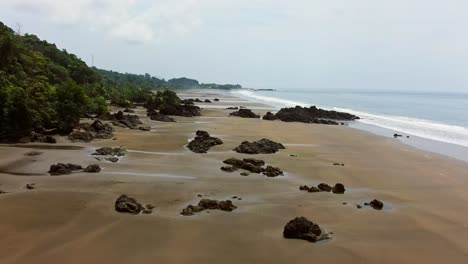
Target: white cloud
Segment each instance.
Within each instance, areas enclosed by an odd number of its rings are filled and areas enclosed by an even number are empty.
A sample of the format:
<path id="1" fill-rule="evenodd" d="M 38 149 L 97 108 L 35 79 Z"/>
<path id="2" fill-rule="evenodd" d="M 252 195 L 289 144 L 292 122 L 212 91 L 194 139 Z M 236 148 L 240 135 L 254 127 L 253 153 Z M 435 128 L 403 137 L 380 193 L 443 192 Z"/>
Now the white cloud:
<path id="1" fill-rule="evenodd" d="M 201 25 L 200 12 L 202 5 L 205 0 L 159 0 L 155 1 L 145 0 L 43 0 L 24 0 L 6 1 L 0 0 L 0 9 L 14 10 L 16 12 L 24 12 L 38 15 L 47 20 L 53 23 L 61 25 L 69 25 L 81 27 L 89 30 L 102 32 L 110 36 L 137 43 L 151 43 L 162 39 L 168 36 L 178 35 L 182 35 L 197 29 Z"/>

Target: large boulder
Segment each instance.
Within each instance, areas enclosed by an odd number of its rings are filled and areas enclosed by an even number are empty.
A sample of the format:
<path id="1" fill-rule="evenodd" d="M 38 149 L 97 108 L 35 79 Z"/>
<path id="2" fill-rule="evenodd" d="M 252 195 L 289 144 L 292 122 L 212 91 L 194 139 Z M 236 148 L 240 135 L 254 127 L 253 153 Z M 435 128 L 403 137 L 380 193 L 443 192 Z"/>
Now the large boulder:
<path id="1" fill-rule="evenodd" d="M 261 139 L 260 141 L 252 142 L 245 141 L 241 143 L 242 144 L 234 149 L 234 150 L 239 153 L 252 154 L 270 154 L 275 153 L 279 151 L 279 149 L 285 149 L 285 147 L 280 143 L 275 142 L 268 139 Z"/>
<path id="2" fill-rule="evenodd" d="M 138 126 L 143 123 L 140 120 L 139 116 L 135 115 L 130 115 L 128 114 L 126 115 L 121 111 L 118 112 L 112 115 L 112 124 L 116 126 L 129 128 L 132 129 L 138 129 Z"/>
<path id="3" fill-rule="evenodd" d="M 331 111 L 320 109 L 314 106 L 308 108 L 306 107 L 297 106 L 292 108 L 282 108 L 275 116 L 279 119 L 286 122 L 297 122 L 310 123 L 333 124 L 339 124 L 335 122 L 331 122 L 325 119 L 340 120 L 354 120 L 359 119 L 359 117 L 348 113 L 333 111 Z"/>
<path id="4" fill-rule="evenodd" d="M 57 163 L 59 164 L 51 165 L 49 170 L 48 173 L 53 176 L 70 174 L 75 171 L 79 171 L 83 169 L 81 165 L 74 164 L 68 163 L 67 164 L 61 163 Z"/>
<path id="5" fill-rule="evenodd" d="M 208 132 L 204 131 L 197 131 L 197 135 L 187 146 L 192 152 L 199 153 L 207 153 L 207 152 L 210 148 L 214 146 L 223 144 L 223 141 L 220 139 L 215 137 L 211 137 Z"/>
<path id="6" fill-rule="evenodd" d="M 343 184 L 342 183 L 338 183 L 332 188 L 332 192 L 336 194 L 341 194 L 345 193 L 345 188 Z"/>
<path id="7" fill-rule="evenodd" d="M 90 130 L 95 133 L 94 136 L 95 138 L 102 139 L 109 139 L 113 137 L 113 132 L 114 130 L 112 126 L 106 123 L 104 123 L 99 120 L 95 120 L 90 126 Z"/>
<path id="8" fill-rule="evenodd" d="M 233 116 L 245 118 L 260 118 L 260 116 L 254 113 L 249 109 L 240 109 L 237 111 L 233 112 L 228 115 Z"/>
<path id="9" fill-rule="evenodd" d="M 283 171 L 276 167 L 268 166 L 263 170 L 263 174 L 268 177 L 274 177 L 281 176 L 283 175 Z"/>
<path id="10" fill-rule="evenodd" d="M 199 116 L 201 115 L 201 111 L 200 107 L 194 105 L 188 104 L 181 104 L 179 105 L 164 105 L 160 107 L 160 114 L 167 115 L 179 116 L 190 117 Z"/>
<path id="11" fill-rule="evenodd" d="M 324 233 L 319 226 L 311 221 L 304 217 L 296 217 L 295 219 L 291 220 L 286 224 L 284 228 L 283 233 L 284 238 L 293 239 L 300 239 L 305 240 L 311 242 L 315 242 L 329 238 L 328 234 Z"/>
<path id="12" fill-rule="evenodd" d="M 99 173 L 101 170 L 100 166 L 96 164 L 94 164 L 87 166 L 83 171 L 83 172 L 90 173 Z"/>
<path id="13" fill-rule="evenodd" d="M 115 205 L 115 210 L 118 212 L 134 214 L 138 214 L 143 210 L 143 206 L 135 199 L 124 194 L 125 195 L 122 195 L 116 200 Z"/>
<path id="14" fill-rule="evenodd" d="M 74 142 L 80 141 L 83 142 L 89 142 L 93 140 L 94 138 L 93 134 L 89 131 L 82 129 L 76 129 L 78 130 L 73 130 L 68 136 L 69 139 Z"/>
<path id="15" fill-rule="evenodd" d="M 371 207 L 377 210 L 382 210 L 384 206 L 383 202 L 379 201 L 381 200 L 373 199 L 375 200 L 372 200 L 369 204 Z"/>
<path id="16" fill-rule="evenodd" d="M 263 117 L 262 119 L 264 120 L 268 120 L 273 121 L 271 120 L 276 120 L 278 119 L 273 113 L 269 112 L 267 112 Z"/>

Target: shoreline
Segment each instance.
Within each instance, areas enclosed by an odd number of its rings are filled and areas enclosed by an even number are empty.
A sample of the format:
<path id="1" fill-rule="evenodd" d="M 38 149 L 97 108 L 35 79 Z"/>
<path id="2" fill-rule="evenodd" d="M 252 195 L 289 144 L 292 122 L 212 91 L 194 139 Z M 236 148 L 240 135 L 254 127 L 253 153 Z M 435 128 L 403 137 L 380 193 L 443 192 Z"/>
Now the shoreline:
<path id="1" fill-rule="evenodd" d="M 18 161 L 27 162 L 12 169 L 21 173 L 44 173 L 52 163 L 65 162 L 84 164 L 97 163 L 89 154 L 95 147 L 122 146 L 131 151 L 117 163 L 100 162 L 103 169 L 99 174 L 76 173 L 62 176 L 22 176 L 0 173 L 0 189 L 8 193 L 0 195 L 0 213 L 7 216 L 0 220 L 2 263 L 27 263 L 36 262 L 59 263 L 154 263 L 219 263 L 221 255 L 223 263 L 256 262 L 282 263 L 286 262 L 309 263 L 311 259 L 328 263 L 416 263 L 463 262 L 468 255 L 468 243 L 463 240 L 468 234 L 465 224 L 468 219 L 468 197 L 465 193 L 468 183 L 465 175 L 468 165 L 463 162 L 428 153 L 400 143 L 347 126 L 331 126 L 227 117 L 232 110 L 205 108 L 201 117 L 175 117 L 176 123 L 151 122 L 144 114 L 144 109 L 138 108 L 137 113 L 144 123 L 152 126 L 152 131 L 145 131 L 116 128 L 114 140 L 96 140 L 89 144 L 65 143 L 85 148 L 64 150 L 42 149 L 43 154 L 34 158 L 23 156 L 30 149 L 0 146 L 0 166 Z M 299 216 L 304 216 L 317 223 L 328 232 L 334 232 L 332 239 L 314 244 L 299 240 L 283 239 L 281 230 L 288 221 Z M 282 169 L 286 176 L 271 179 L 255 173 L 245 177 L 236 172 L 228 173 L 220 170 L 224 160 L 231 157 L 242 158 L 250 157 L 265 160 L 268 164 Z M 191 216 L 180 216 L 181 209 L 200 201 L 199 194 L 207 198 L 223 200 L 236 196 L 243 198 L 232 202 L 239 208 L 231 212 L 212 210 Z M 242 142 L 262 139 L 267 138 L 284 144 L 287 148 L 275 154 L 243 155 L 231 150 Z M 114 201 L 120 194 L 127 194 L 156 207 L 152 215 L 130 215 L 114 212 Z M 207 154 L 191 153 L 185 146 L 197 130 L 205 130 L 224 141 L 223 145 L 212 147 Z M 332 185 L 341 181 L 346 187 L 345 194 L 299 192 L 299 185 L 316 185 L 322 181 Z M 224 105 L 235 97 L 217 92 L 196 91 L 179 91 L 179 97 L 221 98 L 210 105 Z M 375 198 L 385 203 L 383 211 L 365 207 L 359 210 L 356 206 Z M 36 190 L 26 190 L 24 184 L 36 182 Z M 246 107 L 262 105 L 245 101 Z M 335 161 L 346 166 L 332 166 Z"/>

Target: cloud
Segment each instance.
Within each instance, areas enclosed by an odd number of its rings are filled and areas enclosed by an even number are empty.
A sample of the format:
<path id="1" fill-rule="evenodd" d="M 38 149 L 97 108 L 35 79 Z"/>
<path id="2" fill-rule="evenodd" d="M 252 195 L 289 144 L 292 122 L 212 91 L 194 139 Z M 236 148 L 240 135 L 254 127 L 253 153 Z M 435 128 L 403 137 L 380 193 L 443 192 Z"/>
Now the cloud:
<path id="1" fill-rule="evenodd" d="M 9 10 L 36 15 L 54 24 L 80 27 L 92 31 L 102 32 L 108 36 L 134 43 L 152 43 L 171 36 L 180 36 L 191 32 L 199 28 L 202 23 L 200 16 L 200 10 L 206 0 L 159 0 L 155 1 L 147 0 L 46 0 L 39 1 L 34 0 L 17 0 L 13 1 L 0 1 L 0 9 Z"/>

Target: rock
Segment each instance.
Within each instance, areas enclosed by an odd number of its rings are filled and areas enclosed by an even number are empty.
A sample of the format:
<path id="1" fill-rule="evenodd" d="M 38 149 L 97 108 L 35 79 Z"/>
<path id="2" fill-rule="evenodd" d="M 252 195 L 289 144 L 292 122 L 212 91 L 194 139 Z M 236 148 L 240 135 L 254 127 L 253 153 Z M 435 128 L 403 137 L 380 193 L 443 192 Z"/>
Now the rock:
<path id="1" fill-rule="evenodd" d="M 125 156 L 127 152 L 126 149 L 119 147 L 114 148 L 110 147 L 101 147 L 103 148 L 96 149 L 94 153 L 92 153 L 92 155 L 111 156 Z"/>
<path id="2" fill-rule="evenodd" d="M 253 164 L 251 163 L 261 164 L 262 161 L 264 165 L 264 161 L 254 159 L 246 159 L 242 160 L 234 158 L 231 158 L 224 161 L 223 162 L 236 168 L 240 168 L 255 173 L 260 173 L 264 170 L 261 167 Z M 246 162 L 246 160 L 250 161 L 248 162 Z"/>
<path id="3" fill-rule="evenodd" d="M 212 103 L 209 99 L 205 99 L 204 102 L 205 103 Z"/>
<path id="4" fill-rule="evenodd" d="M 305 240 L 311 242 L 316 242 L 322 240 L 328 239 L 329 238 L 328 234 L 325 234 L 318 225 L 310 221 L 304 217 L 296 217 L 296 218 L 288 222 L 284 228 L 283 234 L 284 238 L 293 239 L 300 239 Z"/>
<path id="5" fill-rule="evenodd" d="M 306 185 L 302 185 L 304 186 L 300 186 L 299 189 L 299 190 L 304 191 L 308 191 L 309 189 L 310 188 Z"/>
<path id="6" fill-rule="evenodd" d="M 223 141 L 220 139 L 215 137 L 211 137 L 206 131 L 197 131 L 197 135 L 187 146 L 192 152 L 199 153 L 206 153 L 210 148 L 214 146 L 223 144 Z"/>
<path id="7" fill-rule="evenodd" d="M 135 111 L 131 109 L 127 108 L 124 108 L 126 109 L 122 112 L 131 113 L 135 113 Z"/>
<path id="8" fill-rule="evenodd" d="M 26 184 L 26 189 L 31 190 L 35 189 L 35 183 L 30 183 L 32 184 Z"/>
<path id="9" fill-rule="evenodd" d="M 80 141 L 85 142 L 89 142 L 93 140 L 94 138 L 94 137 L 90 131 L 86 131 L 82 129 L 78 129 L 71 132 L 68 136 L 69 139 L 74 142 Z"/>
<path id="10" fill-rule="evenodd" d="M 343 184 L 342 183 L 338 183 L 332 188 L 332 192 L 336 194 L 343 194 L 345 192 L 345 188 Z"/>
<path id="11" fill-rule="evenodd" d="M 56 139 L 49 135 L 44 135 L 41 133 L 35 132 L 31 132 L 29 139 L 23 139 L 23 141 L 35 142 L 44 143 L 54 144 L 56 143 Z M 41 132 L 45 132 L 45 130 L 41 130 Z"/>
<path id="12" fill-rule="evenodd" d="M 233 116 L 245 118 L 260 118 L 260 116 L 254 113 L 249 109 L 238 109 L 240 110 L 231 113 L 228 115 Z"/>
<path id="13" fill-rule="evenodd" d="M 281 149 L 285 149 L 285 147 L 280 143 L 275 142 L 267 139 L 261 139 L 260 141 L 254 142 L 243 141 L 238 147 L 237 146 L 234 150 L 239 153 L 254 154 L 270 154 L 275 153 Z"/>
<path id="14" fill-rule="evenodd" d="M 116 157 L 107 157 L 109 158 L 105 158 L 105 160 L 115 163 L 119 161 L 120 160 Z"/>
<path id="15" fill-rule="evenodd" d="M 115 205 L 115 210 L 118 212 L 135 214 L 139 214 L 143 209 L 143 206 L 135 199 L 124 194 L 125 195 L 122 195 L 116 200 Z"/>
<path id="16" fill-rule="evenodd" d="M 333 163 L 334 166 L 344 166 L 344 164 L 342 163 Z"/>
<path id="17" fill-rule="evenodd" d="M 83 169 L 81 165 L 78 165 L 69 163 L 65 164 L 61 163 L 59 163 L 55 165 L 51 165 L 48 173 L 55 176 L 58 175 L 63 175 L 70 174 L 74 171 L 82 170 Z"/>
<path id="18" fill-rule="evenodd" d="M 151 120 L 155 121 L 166 122 L 174 122 L 176 121 L 172 118 L 166 115 L 160 113 L 155 110 L 148 110 L 147 116 L 149 116 Z"/>
<path id="19" fill-rule="evenodd" d="M 321 190 L 317 187 L 313 186 L 309 188 L 308 192 L 314 193 L 315 192 L 321 192 Z"/>
<path id="20" fill-rule="evenodd" d="M 43 154 L 43 152 L 33 151 L 31 151 L 24 154 L 26 156 L 37 156 Z"/>
<path id="21" fill-rule="evenodd" d="M 235 158 L 230 158 L 225 160 L 224 159 L 223 163 L 234 166 L 240 168 L 242 167 L 245 162 L 242 160 Z"/>
<path id="22" fill-rule="evenodd" d="M 186 216 L 193 215 L 194 213 L 209 209 L 213 210 L 232 211 L 237 208 L 230 200 L 222 201 L 213 200 L 209 199 L 202 199 L 198 204 L 198 206 L 189 205 L 184 209 L 182 210 L 181 214 Z"/>
<path id="23" fill-rule="evenodd" d="M 96 164 L 92 164 L 92 165 L 87 166 L 83 171 L 87 173 L 99 173 L 101 170 L 100 166 Z"/>
<path id="24" fill-rule="evenodd" d="M 254 165 L 257 166 L 263 166 L 265 165 L 265 161 L 259 159 L 251 158 L 245 158 L 242 160 L 246 163 L 249 163 Z"/>
<path id="25" fill-rule="evenodd" d="M 230 110 L 237 110 L 240 108 L 238 107 L 228 107 L 225 109 Z"/>
<path id="26" fill-rule="evenodd" d="M 181 214 L 185 216 L 189 216 L 193 215 L 197 212 L 203 211 L 204 209 L 197 206 L 190 205 L 188 206 L 182 210 Z"/>
<path id="27" fill-rule="evenodd" d="M 217 102 L 221 101 L 217 98 L 214 98 L 215 103 L 216 102 Z"/>
<path id="28" fill-rule="evenodd" d="M 358 205 L 355 206 L 359 209 L 363 208 L 362 207 L 362 206 L 358 204 Z"/>
<path id="29" fill-rule="evenodd" d="M 269 112 L 267 112 L 263 117 L 262 119 L 264 120 L 268 120 L 272 121 L 273 120 L 277 120 L 277 118 L 273 113 Z"/>
<path id="30" fill-rule="evenodd" d="M 263 170 L 263 174 L 268 177 L 274 177 L 281 176 L 283 175 L 283 171 L 276 167 L 268 166 Z"/>
<path id="31" fill-rule="evenodd" d="M 143 214 L 152 214 L 153 210 L 152 209 L 144 208 L 142 211 Z"/>
<path id="32" fill-rule="evenodd" d="M 394 137 L 395 138 L 402 137 L 404 136 L 400 134 L 396 134 L 395 132 Z"/>
<path id="33" fill-rule="evenodd" d="M 200 116 L 201 114 L 200 107 L 193 105 L 187 104 L 183 104 L 185 105 L 165 105 L 161 107 L 160 108 L 160 112 L 158 113 L 165 115 L 182 116 L 187 117 Z"/>
<path id="34" fill-rule="evenodd" d="M 317 186 L 321 191 L 330 192 L 332 191 L 332 187 L 329 185 L 325 183 L 321 183 Z"/>
<path id="35" fill-rule="evenodd" d="M 333 124 L 339 124 L 335 122 L 331 122 L 321 119 L 344 120 L 355 120 L 360 118 L 348 113 L 319 109 L 314 106 L 308 108 L 299 106 L 292 108 L 282 108 L 275 116 L 279 119 L 286 122 L 297 122 L 310 123 Z"/>
<path id="36" fill-rule="evenodd" d="M 377 210 L 382 210 L 384 206 L 383 202 L 380 201 L 376 199 L 372 200 L 369 204 L 371 207 Z"/>
<path id="37" fill-rule="evenodd" d="M 299 156 L 295 154 L 291 154 L 288 156 L 293 157 L 297 157 Z"/>
<path id="38" fill-rule="evenodd" d="M 94 136 L 95 138 L 102 139 L 109 139 L 113 137 L 113 132 L 114 130 L 112 126 L 106 123 L 103 123 L 99 120 L 95 120 L 90 126 L 90 130 L 95 133 Z"/>
<path id="39" fill-rule="evenodd" d="M 137 129 L 139 124 L 140 126 L 142 123 L 140 120 L 139 116 L 135 115 L 126 115 L 121 111 L 119 111 L 119 112 L 112 115 L 112 124 L 116 126 L 125 127 L 132 129 Z"/>
<path id="40" fill-rule="evenodd" d="M 202 197 L 202 195 L 200 194 L 198 194 L 197 197 Z"/>
<path id="41" fill-rule="evenodd" d="M 151 127 L 147 126 L 141 126 L 138 128 L 142 131 L 151 131 Z"/>
<path id="42" fill-rule="evenodd" d="M 222 169 L 221 170 L 228 172 L 233 172 L 239 169 L 237 168 L 239 167 L 231 166 L 224 166 L 220 168 Z"/>
<path id="43" fill-rule="evenodd" d="M 241 172 L 240 175 L 243 176 L 248 176 L 251 174 L 247 172 Z"/>
<path id="44" fill-rule="evenodd" d="M 250 172 L 255 173 L 261 173 L 265 170 L 259 166 L 253 165 L 255 164 L 247 163 L 243 162 L 245 163 L 243 163 L 241 168 Z"/>
<path id="45" fill-rule="evenodd" d="M 342 202 L 343 205 L 347 205 L 347 202 Z"/>
<path id="46" fill-rule="evenodd" d="M 220 201 L 218 202 L 219 208 L 220 210 L 225 211 L 230 211 L 228 212 L 235 210 L 237 207 L 233 205 L 233 203 L 229 200 L 225 200 L 227 201 Z"/>

